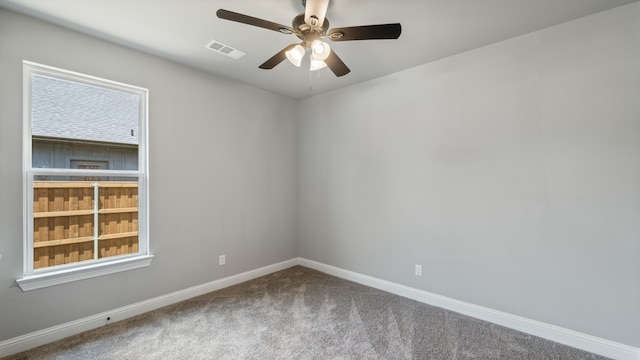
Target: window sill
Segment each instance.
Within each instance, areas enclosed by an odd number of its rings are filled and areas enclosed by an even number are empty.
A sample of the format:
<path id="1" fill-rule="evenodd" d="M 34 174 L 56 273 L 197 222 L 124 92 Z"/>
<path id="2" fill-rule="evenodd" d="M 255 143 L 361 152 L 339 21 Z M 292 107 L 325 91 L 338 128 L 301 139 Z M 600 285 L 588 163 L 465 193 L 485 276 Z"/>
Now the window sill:
<path id="1" fill-rule="evenodd" d="M 90 264 L 85 266 L 48 272 L 39 274 L 27 275 L 20 279 L 16 280 L 17 283 L 23 291 L 28 291 L 42 288 L 71 282 L 115 273 L 149 266 L 154 255 L 143 255 L 131 258 L 127 258 L 98 264 Z"/>

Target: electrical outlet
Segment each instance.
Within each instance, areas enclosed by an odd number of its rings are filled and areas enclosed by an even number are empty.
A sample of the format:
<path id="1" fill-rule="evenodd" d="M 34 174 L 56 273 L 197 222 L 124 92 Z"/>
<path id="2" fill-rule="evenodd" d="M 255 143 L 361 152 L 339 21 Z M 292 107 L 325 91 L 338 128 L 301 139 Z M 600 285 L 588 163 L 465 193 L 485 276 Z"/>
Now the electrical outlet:
<path id="1" fill-rule="evenodd" d="M 422 265 L 416 264 L 415 265 L 415 275 L 418 276 L 422 276 Z"/>
<path id="2" fill-rule="evenodd" d="M 220 255 L 219 258 L 219 264 L 220 266 L 225 265 L 226 261 L 226 255 Z"/>

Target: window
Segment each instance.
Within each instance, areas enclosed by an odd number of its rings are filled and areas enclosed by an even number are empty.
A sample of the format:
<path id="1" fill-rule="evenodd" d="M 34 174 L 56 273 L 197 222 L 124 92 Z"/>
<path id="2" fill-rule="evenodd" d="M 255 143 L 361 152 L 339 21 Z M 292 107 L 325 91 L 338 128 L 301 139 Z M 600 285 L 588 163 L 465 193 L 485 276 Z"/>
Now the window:
<path id="1" fill-rule="evenodd" d="M 23 164 L 25 181 L 24 190 L 24 277 L 16 281 L 24 291 L 146 266 L 151 262 L 148 243 L 147 143 L 147 107 L 148 93 L 146 89 L 24 61 L 23 66 L 24 86 L 24 135 Z"/>

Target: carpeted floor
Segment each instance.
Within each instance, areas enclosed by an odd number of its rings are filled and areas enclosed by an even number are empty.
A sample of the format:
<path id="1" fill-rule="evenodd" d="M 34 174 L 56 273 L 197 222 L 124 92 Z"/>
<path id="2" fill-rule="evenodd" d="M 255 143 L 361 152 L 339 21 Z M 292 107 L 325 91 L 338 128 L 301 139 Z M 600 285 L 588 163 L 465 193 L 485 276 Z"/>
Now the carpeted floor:
<path id="1" fill-rule="evenodd" d="M 297 266 L 241 284 L 217 291 L 11 356 L 5 359 L 283 359 L 577 359 L 605 359 L 599 356 L 489 323 L 327 275 L 307 268 Z"/>

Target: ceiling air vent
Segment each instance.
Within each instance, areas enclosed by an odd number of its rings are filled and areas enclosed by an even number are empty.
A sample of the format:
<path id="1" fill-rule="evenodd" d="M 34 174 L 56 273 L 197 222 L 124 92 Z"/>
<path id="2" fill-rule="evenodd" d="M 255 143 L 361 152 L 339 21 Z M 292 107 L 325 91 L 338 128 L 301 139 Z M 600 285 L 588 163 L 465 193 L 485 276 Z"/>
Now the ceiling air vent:
<path id="1" fill-rule="evenodd" d="M 230 57 L 234 59 L 238 59 L 247 54 L 243 52 L 230 46 L 218 41 L 214 39 L 207 44 L 206 47 L 207 48 L 214 51 L 226 56 Z"/>

